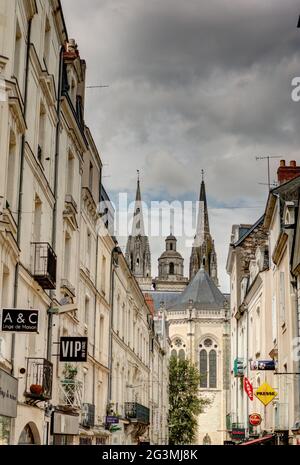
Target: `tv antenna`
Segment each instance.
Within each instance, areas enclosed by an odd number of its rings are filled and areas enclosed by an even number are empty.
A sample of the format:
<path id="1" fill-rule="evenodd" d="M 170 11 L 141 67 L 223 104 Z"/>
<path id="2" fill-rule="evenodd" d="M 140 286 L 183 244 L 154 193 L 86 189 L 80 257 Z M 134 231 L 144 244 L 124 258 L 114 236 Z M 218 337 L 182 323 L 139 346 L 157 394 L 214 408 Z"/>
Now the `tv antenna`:
<path id="1" fill-rule="evenodd" d="M 267 183 L 269 191 L 271 190 L 270 173 L 270 159 L 278 159 L 282 157 L 278 156 L 256 156 L 256 161 L 263 160 L 267 160 L 268 179 L 268 183 Z"/>
<path id="2" fill-rule="evenodd" d="M 90 85 L 85 87 L 87 88 L 85 89 L 89 89 L 102 88 L 107 88 L 110 86 L 108 85 Z"/>

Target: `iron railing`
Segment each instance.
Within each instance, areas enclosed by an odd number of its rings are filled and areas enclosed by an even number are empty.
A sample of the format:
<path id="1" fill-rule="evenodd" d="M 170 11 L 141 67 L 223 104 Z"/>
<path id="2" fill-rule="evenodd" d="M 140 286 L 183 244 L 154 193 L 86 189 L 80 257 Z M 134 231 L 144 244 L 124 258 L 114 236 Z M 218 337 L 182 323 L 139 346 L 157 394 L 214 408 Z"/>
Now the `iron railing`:
<path id="1" fill-rule="evenodd" d="M 38 243 L 32 243 L 34 250 L 33 256 L 34 260 L 33 267 L 33 275 L 36 281 L 41 285 L 43 289 L 55 289 L 56 285 L 56 270 L 57 258 L 55 253 L 49 243 L 44 243 L 40 242 Z"/>
<path id="2" fill-rule="evenodd" d="M 60 383 L 60 405 L 74 409 L 81 409 L 82 405 L 83 383 L 80 381 L 72 379 L 62 379 Z"/>
<path id="3" fill-rule="evenodd" d="M 52 389 L 53 371 L 53 367 L 52 363 L 45 359 L 39 358 L 28 358 L 27 361 L 26 387 L 25 394 L 26 397 L 37 400 L 48 400 L 52 398 Z"/>
<path id="4" fill-rule="evenodd" d="M 126 418 L 139 423 L 149 424 L 150 420 L 150 409 L 138 403 L 134 402 L 126 402 L 125 405 L 125 416 Z"/>

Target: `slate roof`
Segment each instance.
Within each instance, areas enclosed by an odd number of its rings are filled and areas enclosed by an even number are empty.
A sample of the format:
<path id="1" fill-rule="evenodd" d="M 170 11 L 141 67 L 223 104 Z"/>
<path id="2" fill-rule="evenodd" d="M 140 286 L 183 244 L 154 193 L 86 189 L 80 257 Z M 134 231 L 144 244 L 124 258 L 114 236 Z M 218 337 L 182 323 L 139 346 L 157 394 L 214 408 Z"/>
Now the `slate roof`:
<path id="1" fill-rule="evenodd" d="M 208 310 L 213 309 L 217 310 L 223 308 L 226 298 L 217 287 L 204 268 L 200 268 L 199 270 L 185 290 L 179 295 L 175 301 L 170 303 L 167 307 L 168 311 L 183 309 L 186 309 L 191 299 L 193 302 L 193 307 L 197 309 L 206 309 Z"/>

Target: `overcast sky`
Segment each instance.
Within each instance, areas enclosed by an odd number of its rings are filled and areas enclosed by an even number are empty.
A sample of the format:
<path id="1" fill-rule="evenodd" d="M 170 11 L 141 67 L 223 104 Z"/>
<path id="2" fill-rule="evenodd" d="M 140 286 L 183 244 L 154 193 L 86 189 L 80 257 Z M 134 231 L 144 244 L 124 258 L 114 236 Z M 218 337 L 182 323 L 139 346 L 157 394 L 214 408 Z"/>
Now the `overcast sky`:
<path id="1" fill-rule="evenodd" d="M 296 29 L 300 7 L 298 0 L 150 0 L 62 0 L 69 37 L 76 39 L 81 56 L 87 63 L 87 85 L 110 85 L 101 89 L 87 89 L 85 122 L 91 129 L 104 163 L 104 184 L 114 200 L 118 191 L 124 191 L 133 196 L 136 184 L 136 170 L 140 168 L 142 193 L 145 200 L 198 200 L 201 170 L 204 169 L 210 214 L 211 232 L 216 241 L 221 289 L 228 292 L 228 281 L 225 268 L 232 223 L 252 223 L 263 214 L 267 192 L 267 178 L 266 161 L 255 161 L 255 156 L 271 155 L 299 162 L 300 125 L 300 103 L 291 101 L 291 79 L 300 75 L 300 29 Z M 164 238 L 150 239 L 152 256 L 152 274 L 157 276 L 157 259 L 164 247 Z M 187 273 L 190 250 L 180 238 L 178 247 L 185 258 Z M 276 178 L 276 170 L 279 160 L 271 161 L 272 179 Z M 120 245 L 125 247 L 125 238 L 120 238 Z"/>

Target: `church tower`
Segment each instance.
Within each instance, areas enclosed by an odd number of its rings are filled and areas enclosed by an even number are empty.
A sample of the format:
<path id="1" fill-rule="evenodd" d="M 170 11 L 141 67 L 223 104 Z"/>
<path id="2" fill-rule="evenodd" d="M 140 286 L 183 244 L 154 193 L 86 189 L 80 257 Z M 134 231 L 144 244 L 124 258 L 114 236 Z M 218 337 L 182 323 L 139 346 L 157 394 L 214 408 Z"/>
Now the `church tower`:
<path id="1" fill-rule="evenodd" d="M 132 228 L 132 233 L 128 238 L 126 250 L 126 259 L 130 269 L 137 280 L 142 290 L 150 290 L 152 285 L 151 272 L 151 256 L 148 236 L 145 235 L 144 221 L 143 216 L 141 195 L 139 173 L 138 173 L 137 187 Z"/>
<path id="2" fill-rule="evenodd" d="M 205 270 L 218 287 L 217 258 L 214 243 L 210 233 L 208 212 L 203 169 L 202 171 L 202 179 L 200 191 L 199 204 L 198 216 L 196 233 L 190 259 L 190 281 L 196 275 L 199 269 L 203 266 Z"/>
<path id="3" fill-rule="evenodd" d="M 177 240 L 175 236 L 171 233 L 165 240 L 166 245 L 165 250 L 159 258 L 158 261 L 159 274 L 157 278 L 153 281 L 154 287 L 157 291 L 180 291 L 184 290 L 188 283 L 188 279 L 184 275 L 184 260 L 180 253 L 177 250 Z"/>

